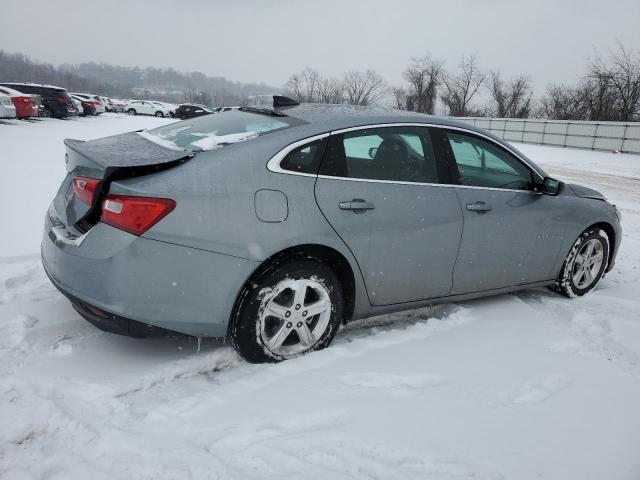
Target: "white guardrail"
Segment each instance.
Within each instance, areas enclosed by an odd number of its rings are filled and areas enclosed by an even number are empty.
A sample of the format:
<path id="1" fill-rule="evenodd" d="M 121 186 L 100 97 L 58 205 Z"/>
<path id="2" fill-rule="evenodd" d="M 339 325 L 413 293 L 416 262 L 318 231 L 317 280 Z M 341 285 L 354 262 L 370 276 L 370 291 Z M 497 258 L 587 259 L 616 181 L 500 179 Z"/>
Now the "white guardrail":
<path id="1" fill-rule="evenodd" d="M 618 151 L 622 153 L 629 153 L 640 154 L 640 122 L 610 122 L 570 121 L 535 119 L 511 119 L 476 117 L 453 117 L 458 121 L 470 124 L 488 131 L 501 138 L 508 141 L 574 148 L 608 151 Z"/>

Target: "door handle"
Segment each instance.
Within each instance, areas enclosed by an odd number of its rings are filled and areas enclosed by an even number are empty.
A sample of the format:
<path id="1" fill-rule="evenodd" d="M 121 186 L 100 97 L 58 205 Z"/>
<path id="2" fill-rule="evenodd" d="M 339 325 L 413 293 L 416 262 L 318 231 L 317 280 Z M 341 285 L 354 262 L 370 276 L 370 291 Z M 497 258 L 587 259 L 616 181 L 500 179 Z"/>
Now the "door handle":
<path id="1" fill-rule="evenodd" d="M 365 200 L 356 198 L 350 201 L 344 202 L 339 202 L 339 209 L 344 210 L 350 210 L 356 213 L 362 213 L 368 210 L 371 210 L 375 208 L 374 204 Z"/>
<path id="2" fill-rule="evenodd" d="M 480 201 L 477 201 L 477 202 L 469 204 L 466 205 L 466 209 L 470 211 L 473 211 L 477 213 L 482 214 L 486 213 L 492 210 L 492 207 L 484 202 Z"/>

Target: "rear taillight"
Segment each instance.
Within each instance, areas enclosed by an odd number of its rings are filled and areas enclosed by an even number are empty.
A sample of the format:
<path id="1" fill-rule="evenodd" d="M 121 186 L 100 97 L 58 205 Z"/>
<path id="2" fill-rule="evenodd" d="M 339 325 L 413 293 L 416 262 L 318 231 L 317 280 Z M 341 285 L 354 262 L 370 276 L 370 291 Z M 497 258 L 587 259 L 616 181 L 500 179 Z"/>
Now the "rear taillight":
<path id="1" fill-rule="evenodd" d="M 60 97 L 57 99 L 59 103 L 63 104 L 67 104 L 68 102 L 68 100 L 66 98 Z"/>
<path id="2" fill-rule="evenodd" d="M 99 184 L 101 180 L 97 179 L 77 176 L 73 178 L 73 189 L 75 194 L 80 200 L 89 205 L 92 205 L 94 195 Z"/>
<path id="3" fill-rule="evenodd" d="M 175 208 L 176 201 L 169 199 L 114 195 L 107 195 L 102 203 L 102 210 L 101 221 L 114 227 L 125 231 L 134 235 L 140 235 L 149 229 L 158 222 Z"/>

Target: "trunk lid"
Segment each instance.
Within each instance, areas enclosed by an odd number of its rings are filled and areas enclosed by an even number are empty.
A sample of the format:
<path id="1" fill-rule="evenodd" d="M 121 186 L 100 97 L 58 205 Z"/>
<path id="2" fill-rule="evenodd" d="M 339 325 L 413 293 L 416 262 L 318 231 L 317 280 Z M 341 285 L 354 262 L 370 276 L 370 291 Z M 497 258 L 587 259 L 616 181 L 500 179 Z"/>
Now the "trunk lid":
<path id="1" fill-rule="evenodd" d="M 95 140 L 88 141 L 65 139 L 66 153 L 65 158 L 67 174 L 54 200 L 54 205 L 57 216 L 54 223 L 58 223 L 67 227 L 73 227 L 81 234 L 85 233 L 100 220 L 100 203 L 108 191 L 112 181 L 146 175 L 174 167 L 192 158 L 194 154 L 189 151 L 170 150 L 145 139 L 135 132 L 131 132 Z M 93 197 L 93 202 L 89 205 L 80 199 L 74 192 L 73 177 L 82 177 L 101 180 Z"/>

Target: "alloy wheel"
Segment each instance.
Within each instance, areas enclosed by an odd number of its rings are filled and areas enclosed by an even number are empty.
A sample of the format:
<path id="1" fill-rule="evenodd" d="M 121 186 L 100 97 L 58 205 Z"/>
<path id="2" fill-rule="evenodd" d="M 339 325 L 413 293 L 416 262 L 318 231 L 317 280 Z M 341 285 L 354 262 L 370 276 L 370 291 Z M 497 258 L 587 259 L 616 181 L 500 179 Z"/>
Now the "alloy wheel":
<path id="1" fill-rule="evenodd" d="M 259 315 L 260 331 L 261 338 L 265 346 L 271 353 L 284 358 L 296 356 L 311 350 L 323 335 L 329 326 L 332 309 L 331 299 L 325 286 L 312 279 L 288 279 L 280 281 L 263 300 Z"/>
<path id="2" fill-rule="evenodd" d="M 597 278 L 604 259 L 602 243 L 596 239 L 592 239 L 584 243 L 577 254 L 574 261 L 572 272 L 573 281 L 577 288 L 584 289 L 590 286 Z"/>

